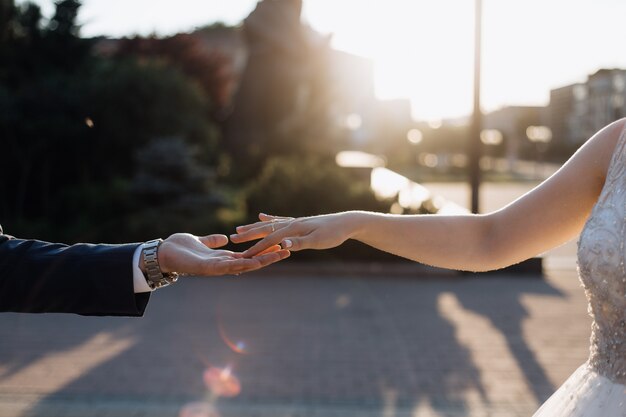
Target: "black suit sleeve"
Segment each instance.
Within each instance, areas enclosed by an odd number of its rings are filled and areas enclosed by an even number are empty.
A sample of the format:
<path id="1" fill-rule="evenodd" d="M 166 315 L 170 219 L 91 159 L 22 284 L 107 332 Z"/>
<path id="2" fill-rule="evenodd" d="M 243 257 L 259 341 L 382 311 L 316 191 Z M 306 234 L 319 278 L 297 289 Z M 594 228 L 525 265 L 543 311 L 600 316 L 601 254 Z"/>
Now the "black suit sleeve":
<path id="1" fill-rule="evenodd" d="M 132 268 L 132 260 L 137 244 L 107 245 L 78 244 L 70 246 L 33 240 L 22 240 L 1 234 L 0 228 L 0 311 L 40 313 L 52 312 L 75 313 L 85 315 L 142 316 L 149 299 L 149 293 L 134 294 Z"/>

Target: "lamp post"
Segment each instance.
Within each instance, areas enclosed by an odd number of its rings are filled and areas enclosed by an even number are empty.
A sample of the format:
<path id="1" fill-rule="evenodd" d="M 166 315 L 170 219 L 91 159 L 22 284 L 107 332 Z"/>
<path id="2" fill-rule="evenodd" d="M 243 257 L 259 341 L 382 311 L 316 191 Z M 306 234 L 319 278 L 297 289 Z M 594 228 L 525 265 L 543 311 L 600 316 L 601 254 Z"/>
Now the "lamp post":
<path id="1" fill-rule="evenodd" d="M 479 213 L 479 207 L 480 169 L 480 159 L 482 152 L 482 143 L 480 138 L 480 134 L 482 130 L 482 114 L 480 108 L 481 55 L 482 23 L 482 0 L 476 0 L 475 5 L 475 35 L 474 58 L 474 94 L 472 120 L 471 124 L 468 153 L 469 159 L 469 176 L 471 191 L 471 209 L 472 213 Z"/>

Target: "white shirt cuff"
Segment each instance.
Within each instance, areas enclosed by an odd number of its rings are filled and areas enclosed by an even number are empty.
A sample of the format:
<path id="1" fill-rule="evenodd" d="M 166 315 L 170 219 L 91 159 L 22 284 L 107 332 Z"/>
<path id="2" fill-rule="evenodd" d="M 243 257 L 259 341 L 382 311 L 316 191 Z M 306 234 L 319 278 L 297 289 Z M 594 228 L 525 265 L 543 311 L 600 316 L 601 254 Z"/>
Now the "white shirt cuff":
<path id="1" fill-rule="evenodd" d="M 137 247 L 134 253 L 133 258 L 133 277 L 134 293 L 140 293 L 149 292 L 153 291 L 149 286 L 143 273 L 139 267 L 140 258 L 142 250 L 144 246 L 143 244 Z"/>

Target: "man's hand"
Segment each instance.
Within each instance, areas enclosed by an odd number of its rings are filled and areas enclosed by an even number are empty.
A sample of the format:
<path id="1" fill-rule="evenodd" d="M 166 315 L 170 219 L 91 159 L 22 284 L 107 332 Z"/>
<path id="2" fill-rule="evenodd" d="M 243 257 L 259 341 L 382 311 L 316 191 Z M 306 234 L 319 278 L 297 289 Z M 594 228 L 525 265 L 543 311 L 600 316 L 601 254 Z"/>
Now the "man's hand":
<path id="1" fill-rule="evenodd" d="M 200 237 L 184 233 L 178 233 L 172 235 L 163 241 L 158 250 L 158 259 L 161 269 L 164 273 L 173 272 L 184 274 L 202 276 L 212 276 L 244 273 L 258 269 L 287 258 L 291 253 L 287 250 L 282 249 L 277 245 L 272 247 L 252 258 L 244 258 L 242 254 L 226 250 L 215 250 L 229 243 L 225 235 L 210 235 Z"/>

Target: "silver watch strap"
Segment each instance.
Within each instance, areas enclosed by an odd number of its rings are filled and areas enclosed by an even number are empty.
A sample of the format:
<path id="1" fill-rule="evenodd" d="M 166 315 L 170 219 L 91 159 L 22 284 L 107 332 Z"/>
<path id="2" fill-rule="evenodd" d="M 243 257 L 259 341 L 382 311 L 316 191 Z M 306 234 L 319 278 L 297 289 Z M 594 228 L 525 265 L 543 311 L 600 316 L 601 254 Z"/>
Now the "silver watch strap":
<path id="1" fill-rule="evenodd" d="M 158 259 L 158 250 L 163 241 L 162 239 L 155 239 L 145 243 L 142 250 L 142 259 L 145 271 L 146 280 L 151 289 L 157 289 L 171 284 L 177 281 L 178 277 L 178 273 L 163 273 L 161 270 Z"/>

